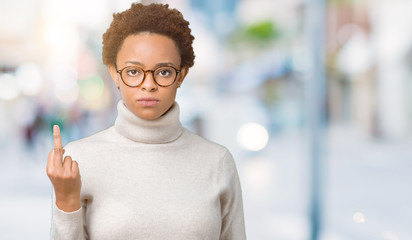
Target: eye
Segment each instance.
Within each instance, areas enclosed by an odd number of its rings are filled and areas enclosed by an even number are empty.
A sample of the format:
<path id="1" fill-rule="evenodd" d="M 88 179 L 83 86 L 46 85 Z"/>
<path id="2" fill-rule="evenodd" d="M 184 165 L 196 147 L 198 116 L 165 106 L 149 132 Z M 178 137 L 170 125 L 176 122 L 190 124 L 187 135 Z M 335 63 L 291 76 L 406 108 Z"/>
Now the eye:
<path id="1" fill-rule="evenodd" d="M 126 69 L 126 72 L 128 76 L 134 77 L 138 76 L 143 72 L 140 69 L 136 68 L 128 68 L 130 69 Z"/>
<path id="2" fill-rule="evenodd" d="M 162 69 L 158 69 L 156 72 L 156 76 L 157 75 L 161 77 L 170 77 L 172 74 L 172 70 L 169 68 L 160 68 Z"/>

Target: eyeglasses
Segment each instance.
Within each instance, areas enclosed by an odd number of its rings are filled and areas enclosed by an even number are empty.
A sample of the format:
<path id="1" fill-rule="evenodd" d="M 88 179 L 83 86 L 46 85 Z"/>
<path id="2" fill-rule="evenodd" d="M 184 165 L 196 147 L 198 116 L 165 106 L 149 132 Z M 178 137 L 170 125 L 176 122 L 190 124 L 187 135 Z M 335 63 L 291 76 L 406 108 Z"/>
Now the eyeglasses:
<path id="1" fill-rule="evenodd" d="M 176 81 L 178 73 L 182 71 L 170 66 L 162 66 L 157 68 L 153 70 L 145 70 L 139 67 L 135 66 L 128 66 L 120 70 L 117 70 L 117 73 L 119 73 L 124 84 L 130 87 L 140 87 L 144 81 L 146 77 L 146 72 L 151 72 L 153 78 L 157 85 L 163 87 L 167 87 L 171 85 Z"/>

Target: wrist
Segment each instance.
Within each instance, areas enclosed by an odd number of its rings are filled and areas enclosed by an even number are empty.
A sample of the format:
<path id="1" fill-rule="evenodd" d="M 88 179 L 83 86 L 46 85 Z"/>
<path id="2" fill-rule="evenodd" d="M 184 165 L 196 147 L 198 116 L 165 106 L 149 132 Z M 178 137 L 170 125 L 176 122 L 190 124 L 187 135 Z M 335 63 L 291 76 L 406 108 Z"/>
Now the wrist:
<path id="1" fill-rule="evenodd" d="M 65 212 L 71 212 L 76 211 L 81 208 L 80 198 L 80 194 L 66 195 L 56 193 L 56 206 L 61 210 Z"/>

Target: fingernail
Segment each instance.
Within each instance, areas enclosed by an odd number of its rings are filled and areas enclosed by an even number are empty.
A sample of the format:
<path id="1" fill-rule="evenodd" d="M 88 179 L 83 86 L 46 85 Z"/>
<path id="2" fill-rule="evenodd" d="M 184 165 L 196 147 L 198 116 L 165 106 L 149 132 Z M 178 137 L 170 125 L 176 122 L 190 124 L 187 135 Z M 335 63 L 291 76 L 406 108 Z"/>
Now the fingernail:
<path id="1" fill-rule="evenodd" d="M 58 131 L 58 125 L 54 125 L 53 129 L 55 133 L 56 132 Z"/>

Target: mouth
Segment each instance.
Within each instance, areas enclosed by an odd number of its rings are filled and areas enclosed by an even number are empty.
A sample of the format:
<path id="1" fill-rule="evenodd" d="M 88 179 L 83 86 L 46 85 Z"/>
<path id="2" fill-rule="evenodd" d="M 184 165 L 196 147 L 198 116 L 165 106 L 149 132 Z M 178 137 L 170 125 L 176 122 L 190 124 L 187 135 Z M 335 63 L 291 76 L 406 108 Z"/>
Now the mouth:
<path id="1" fill-rule="evenodd" d="M 137 103 L 143 106 L 149 107 L 157 105 L 159 102 L 159 100 L 155 98 L 141 98 L 137 100 Z"/>

